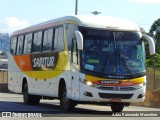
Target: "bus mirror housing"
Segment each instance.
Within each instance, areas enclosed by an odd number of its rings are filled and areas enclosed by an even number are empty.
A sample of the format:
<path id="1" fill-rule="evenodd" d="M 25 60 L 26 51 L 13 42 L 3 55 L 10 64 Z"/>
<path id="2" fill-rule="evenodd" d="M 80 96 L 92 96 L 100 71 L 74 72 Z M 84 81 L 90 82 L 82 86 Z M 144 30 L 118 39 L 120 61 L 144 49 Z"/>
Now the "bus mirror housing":
<path id="1" fill-rule="evenodd" d="M 150 54 L 151 55 L 155 54 L 155 42 L 153 38 L 147 35 L 143 35 L 143 37 L 147 40 L 149 44 L 149 48 Z"/>
<path id="2" fill-rule="evenodd" d="M 77 41 L 78 50 L 83 50 L 83 37 L 80 31 L 76 30 L 75 33 Z"/>

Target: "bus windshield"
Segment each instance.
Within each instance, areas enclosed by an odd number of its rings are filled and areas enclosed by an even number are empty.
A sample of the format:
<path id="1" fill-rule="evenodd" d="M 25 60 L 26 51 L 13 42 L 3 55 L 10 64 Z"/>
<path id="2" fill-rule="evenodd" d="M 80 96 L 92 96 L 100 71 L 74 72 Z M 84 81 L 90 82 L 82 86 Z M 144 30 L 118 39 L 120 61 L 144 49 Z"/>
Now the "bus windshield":
<path id="1" fill-rule="evenodd" d="M 96 73 L 110 75 L 127 75 L 132 76 L 139 73 L 145 72 L 145 65 L 144 48 L 144 44 L 138 32 L 128 31 L 120 31 L 122 32 L 116 31 L 96 30 L 95 29 L 81 28 L 81 31 L 83 35 L 84 39 L 84 49 L 82 52 L 82 69 L 92 72 L 93 74 Z"/>

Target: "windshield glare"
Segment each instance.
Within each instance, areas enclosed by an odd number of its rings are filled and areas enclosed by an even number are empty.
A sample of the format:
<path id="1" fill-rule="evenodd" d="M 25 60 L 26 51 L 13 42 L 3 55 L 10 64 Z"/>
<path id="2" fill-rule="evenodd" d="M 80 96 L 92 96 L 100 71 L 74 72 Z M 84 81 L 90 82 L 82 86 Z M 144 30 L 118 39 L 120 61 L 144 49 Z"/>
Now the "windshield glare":
<path id="1" fill-rule="evenodd" d="M 143 72 L 145 71 L 145 65 L 144 60 L 145 62 L 144 51 L 144 46 L 142 41 L 138 32 L 124 32 L 110 31 L 102 30 L 86 29 L 81 31 L 83 35 L 84 39 L 84 49 L 82 52 L 82 68 L 86 70 L 98 73 L 106 74 L 123 75 L 131 75 Z"/>

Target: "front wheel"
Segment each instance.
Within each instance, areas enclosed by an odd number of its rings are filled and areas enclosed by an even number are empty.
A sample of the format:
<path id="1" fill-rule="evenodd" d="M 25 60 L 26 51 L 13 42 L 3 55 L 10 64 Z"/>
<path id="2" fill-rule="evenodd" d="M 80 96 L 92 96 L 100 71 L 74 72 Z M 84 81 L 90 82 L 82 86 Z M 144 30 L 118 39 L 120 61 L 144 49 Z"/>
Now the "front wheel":
<path id="1" fill-rule="evenodd" d="M 76 103 L 72 100 L 67 97 L 67 91 L 66 86 L 64 87 L 63 88 L 60 100 L 60 105 L 62 108 L 63 109 L 66 111 L 73 111 L 75 107 Z"/>
<path id="2" fill-rule="evenodd" d="M 111 106 L 112 112 L 122 112 L 123 108 L 124 108 L 125 104 L 120 102 L 114 102 L 116 103 L 111 103 Z"/>

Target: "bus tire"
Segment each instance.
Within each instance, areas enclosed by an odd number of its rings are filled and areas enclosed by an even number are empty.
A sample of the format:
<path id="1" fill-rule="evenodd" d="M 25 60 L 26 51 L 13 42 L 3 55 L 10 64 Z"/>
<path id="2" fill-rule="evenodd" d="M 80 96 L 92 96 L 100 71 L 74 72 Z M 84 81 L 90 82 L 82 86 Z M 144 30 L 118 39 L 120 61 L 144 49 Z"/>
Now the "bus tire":
<path id="1" fill-rule="evenodd" d="M 32 98 L 32 103 L 30 104 L 35 105 L 39 105 L 40 101 L 40 97 L 38 96 L 33 95 L 31 96 Z"/>
<path id="2" fill-rule="evenodd" d="M 40 101 L 40 97 L 28 94 L 28 85 L 27 82 L 24 86 L 23 91 L 23 100 L 25 104 L 32 105 L 38 105 Z"/>
<path id="3" fill-rule="evenodd" d="M 123 108 L 124 108 L 125 104 L 120 102 L 114 102 L 110 104 L 112 105 L 111 106 L 112 112 L 122 112 Z"/>
<path id="4" fill-rule="evenodd" d="M 60 105 L 63 110 L 68 111 L 73 111 L 75 107 L 75 105 L 76 105 L 74 101 L 68 98 L 67 97 L 67 91 L 66 86 L 64 86 L 62 92 L 60 99 Z"/>

